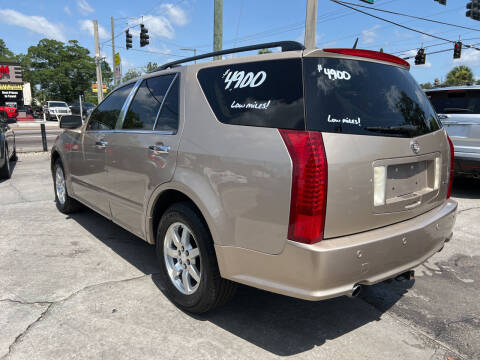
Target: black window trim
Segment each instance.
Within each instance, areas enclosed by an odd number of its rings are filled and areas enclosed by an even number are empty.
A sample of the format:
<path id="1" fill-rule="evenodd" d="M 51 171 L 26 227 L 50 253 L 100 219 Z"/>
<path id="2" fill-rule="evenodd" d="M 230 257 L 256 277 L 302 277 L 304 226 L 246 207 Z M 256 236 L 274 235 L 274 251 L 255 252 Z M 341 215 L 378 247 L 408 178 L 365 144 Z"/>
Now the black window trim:
<path id="1" fill-rule="evenodd" d="M 176 72 L 174 77 L 169 86 L 162 100 L 162 102 L 158 111 L 157 114 L 152 130 L 155 131 L 161 112 L 164 106 L 165 102 L 168 97 L 173 86 L 177 80 L 180 76 L 178 72 Z M 178 131 L 178 125 L 176 131 L 162 131 L 165 132 L 170 133 L 173 135 L 177 133 Z"/>

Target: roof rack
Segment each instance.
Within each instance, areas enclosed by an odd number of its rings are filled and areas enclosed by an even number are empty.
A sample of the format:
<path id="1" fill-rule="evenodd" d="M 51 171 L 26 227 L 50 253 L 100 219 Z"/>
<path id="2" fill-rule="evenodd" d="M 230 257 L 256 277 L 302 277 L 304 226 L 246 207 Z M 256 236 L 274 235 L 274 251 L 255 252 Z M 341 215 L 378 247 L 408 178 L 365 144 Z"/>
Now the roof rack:
<path id="1" fill-rule="evenodd" d="M 264 49 L 268 48 L 281 47 L 282 52 L 288 51 L 303 50 L 306 48 L 298 42 L 294 41 L 280 41 L 278 42 L 272 42 L 259 44 L 216 51 L 195 56 L 189 57 L 171 62 L 165 64 L 160 66 L 151 72 L 162 70 L 176 66 L 180 64 L 206 58 L 228 54 Z"/>

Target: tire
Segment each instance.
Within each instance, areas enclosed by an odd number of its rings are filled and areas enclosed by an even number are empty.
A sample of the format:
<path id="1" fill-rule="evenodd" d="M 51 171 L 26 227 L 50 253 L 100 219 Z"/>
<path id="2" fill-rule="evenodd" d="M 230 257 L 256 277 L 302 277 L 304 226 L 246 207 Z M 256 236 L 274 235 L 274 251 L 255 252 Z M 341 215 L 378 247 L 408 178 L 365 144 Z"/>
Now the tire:
<path id="1" fill-rule="evenodd" d="M 16 145 L 14 142 L 14 149 L 11 159 L 11 161 L 16 161 L 14 162 L 18 161 L 18 158 L 16 150 Z"/>
<path id="2" fill-rule="evenodd" d="M 56 206 L 59 211 L 65 214 L 73 213 L 77 211 L 81 208 L 81 204 L 77 201 L 69 196 L 66 184 L 65 178 L 65 174 L 63 166 L 60 160 L 57 159 L 54 165 L 53 172 L 53 178 L 55 198 Z M 63 187 L 62 184 L 62 178 L 63 180 Z M 63 188 L 63 191 L 60 189 Z"/>
<path id="3" fill-rule="evenodd" d="M 4 162 L 0 168 L 0 179 L 9 179 L 11 176 L 10 162 L 8 154 L 8 148 L 5 142 L 4 143 L 4 147 L 3 151 L 4 155 Z"/>
<path id="4" fill-rule="evenodd" d="M 156 241 L 156 253 L 161 265 L 160 280 L 167 296 L 176 306 L 185 311 L 198 314 L 206 312 L 227 302 L 235 294 L 236 284 L 228 280 L 221 278 L 210 232 L 200 213 L 189 202 L 181 202 L 172 205 L 166 210 L 159 223 Z M 171 240 L 176 230 L 178 235 L 185 250 L 178 248 Z M 185 272 L 191 279 L 187 288 L 192 292 L 186 293 L 183 278 Z M 191 267 L 194 267 L 199 275 L 198 283 L 191 274 Z M 173 280 L 169 273 L 168 267 L 172 270 L 172 263 L 174 269 L 170 273 L 177 273 L 177 280 Z M 189 240 L 183 241 L 183 235 L 186 228 L 190 234 L 185 237 Z M 166 256 L 165 252 L 171 255 L 172 251 L 178 255 L 176 260 L 171 256 Z"/>

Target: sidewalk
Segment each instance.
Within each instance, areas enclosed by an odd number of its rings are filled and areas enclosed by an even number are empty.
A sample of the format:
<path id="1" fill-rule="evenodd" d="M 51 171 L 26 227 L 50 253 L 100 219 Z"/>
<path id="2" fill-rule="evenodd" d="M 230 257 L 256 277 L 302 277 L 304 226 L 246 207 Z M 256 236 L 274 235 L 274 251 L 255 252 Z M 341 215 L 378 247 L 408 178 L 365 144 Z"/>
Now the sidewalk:
<path id="1" fill-rule="evenodd" d="M 41 129 L 40 128 L 40 124 L 45 124 L 46 129 L 58 129 L 59 127 L 59 122 L 55 121 L 43 121 L 43 119 L 37 119 L 33 121 L 23 121 L 15 123 L 9 125 L 12 129 L 33 130 Z"/>

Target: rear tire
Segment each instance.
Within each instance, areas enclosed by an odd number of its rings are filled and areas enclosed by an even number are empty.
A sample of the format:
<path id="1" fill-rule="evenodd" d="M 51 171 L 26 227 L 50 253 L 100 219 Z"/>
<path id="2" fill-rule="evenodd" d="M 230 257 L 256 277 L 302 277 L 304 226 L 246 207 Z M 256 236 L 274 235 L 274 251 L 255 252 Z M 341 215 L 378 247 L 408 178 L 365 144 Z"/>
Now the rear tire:
<path id="1" fill-rule="evenodd" d="M 4 162 L 0 168 L 0 179 L 8 179 L 11 177 L 10 160 L 8 154 L 8 148 L 5 142 L 4 145 Z"/>
<path id="2" fill-rule="evenodd" d="M 198 314 L 206 312 L 225 303 L 233 297 L 236 287 L 234 282 L 221 278 L 211 235 L 200 213 L 188 202 L 175 203 L 167 209 L 160 221 L 158 228 L 156 240 L 156 253 L 161 265 L 160 279 L 167 296 L 176 306 L 185 311 Z M 186 282 L 188 286 L 184 285 L 184 276 L 188 276 Z M 186 230 L 187 236 L 182 236 Z M 187 257 L 194 253 L 193 257 Z M 174 237 L 176 241 L 171 241 Z"/>
<path id="3" fill-rule="evenodd" d="M 58 158 L 54 164 L 53 173 L 53 177 L 55 198 L 56 206 L 59 211 L 65 214 L 73 213 L 77 211 L 81 208 L 81 204 L 77 201 L 69 196 L 67 189 L 64 169 L 61 162 Z"/>

